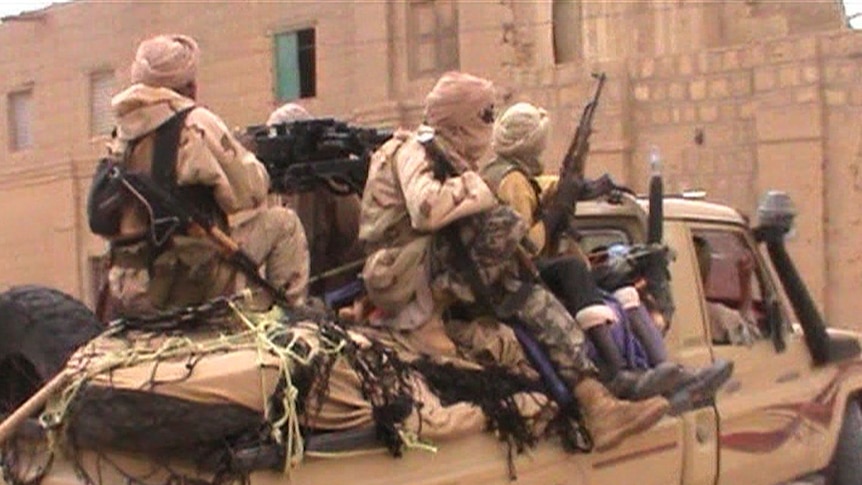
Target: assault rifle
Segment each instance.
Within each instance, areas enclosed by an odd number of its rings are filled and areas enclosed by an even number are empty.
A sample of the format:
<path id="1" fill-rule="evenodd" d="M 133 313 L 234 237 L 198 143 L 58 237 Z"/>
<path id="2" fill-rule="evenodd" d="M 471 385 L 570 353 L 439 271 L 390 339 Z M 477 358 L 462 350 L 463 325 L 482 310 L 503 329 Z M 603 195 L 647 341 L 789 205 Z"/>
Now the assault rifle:
<path id="1" fill-rule="evenodd" d="M 565 177 L 575 177 L 583 180 L 586 160 L 589 150 L 589 139 L 592 133 L 592 129 L 593 119 L 606 78 L 605 73 L 593 73 L 593 77 L 599 80 L 591 99 L 584 108 L 573 138 L 569 146 L 562 162 L 559 175 L 561 179 Z"/>
<path id="2" fill-rule="evenodd" d="M 560 167 L 559 180 L 573 178 L 580 182 L 580 189 L 576 201 L 592 200 L 605 196 L 612 196 L 621 192 L 626 192 L 633 195 L 632 191 L 615 183 L 607 173 L 594 180 L 585 180 L 585 165 L 589 150 L 589 140 L 593 132 L 592 126 L 594 117 L 606 78 L 606 73 L 593 73 L 592 76 L 598 80 L 593 96 L 583 109 L 579 122 Z M 563 232 L 567 233 L 572 237 L 578 239 L 577 231 L 573 228 L 570 220 Z M 559 243 L 558 239 L 561 234 L 551 236 L 551 247 Z M 571 213 L 575 212 L 574 206 Z"/>
<path id="3" fill-rule="evenodd" d="M 293 193 L 311 190 L 321 185 L 340 195 L 351 193 L 361 194 L 366 181 L 370 158 L 374 151 L 392 136 L 392 130 L 360 127 L 330 118 L 296 121 L 272 126 L 252 126 L 247 129 L 246 135 L 254 146 L 253 152 L 265 166 L 271 178 L 273 191 L 281 193 Z"/>
<path id="4" fill-rule="evenodd" d="M 260 275 L 257 265 L 242 249 L 209 218 L 187 207 L 182 201 L 145 174 L 129 172 L 121 165 L 117 164 L 111 168 L 109 176 L 119 181 L 128 192 L 143 204 L 149 214 L 150 222 L 148 241 L 156 248 L 161 250 L 174 234 L 183 233 L 198 237 L 207 237 L 218 245 L 224 257 L 248 278 L 266 291 L 280 304 L 287 305 L 285 294 Z"/>

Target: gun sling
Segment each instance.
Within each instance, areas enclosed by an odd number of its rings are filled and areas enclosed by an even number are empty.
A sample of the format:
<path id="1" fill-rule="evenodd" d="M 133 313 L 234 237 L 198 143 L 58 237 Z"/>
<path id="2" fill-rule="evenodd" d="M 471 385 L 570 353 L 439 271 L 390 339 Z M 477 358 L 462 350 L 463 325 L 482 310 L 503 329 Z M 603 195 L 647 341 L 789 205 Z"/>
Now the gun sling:
<path id="1" fill-rule="evenodd" d="M 194 107 L 179 112 L 156 130 L 152 163 L 152 178 L 143 174 L 129 173 L 118 166 L 114 175 L 121 178 L 125 187 L 146 206 L 151 218 L 149 241 L 152 247 L 150 264 L 157 257 L 177 231 L 186 230 L 194 234 L 211 238 L 222 249 L 225 259 L 252 281 L 267 291 L 279 303 L 286 304 L 285 295 L 259 274 L 258 266 L 220 227 L 227 227 L 226 217 L 215 201 L 211 187 L 199 186 L 179 187 L 176 182 L 176 164 L 182 128 L 185 118 Z"/>

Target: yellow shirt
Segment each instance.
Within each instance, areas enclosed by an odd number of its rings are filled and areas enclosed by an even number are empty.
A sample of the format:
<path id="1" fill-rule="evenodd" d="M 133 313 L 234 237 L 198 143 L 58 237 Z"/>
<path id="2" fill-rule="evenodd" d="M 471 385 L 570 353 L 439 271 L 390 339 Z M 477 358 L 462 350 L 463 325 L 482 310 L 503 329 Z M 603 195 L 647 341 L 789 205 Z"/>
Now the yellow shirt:
<path id="1" fill-rule="evenodd" d="M 528 225 L 529 229 L 527 237 L 533 245 L 537 255 L 546 251 L 547 238 L 544 222 L 534 219 L 540 204 L 539 197 L 535 190 L 534 186 L 525 174 L 518 170 L 512 170 L 501 180 L 498 190 L 497 195 L 500 200 L 514 209 Z"/>

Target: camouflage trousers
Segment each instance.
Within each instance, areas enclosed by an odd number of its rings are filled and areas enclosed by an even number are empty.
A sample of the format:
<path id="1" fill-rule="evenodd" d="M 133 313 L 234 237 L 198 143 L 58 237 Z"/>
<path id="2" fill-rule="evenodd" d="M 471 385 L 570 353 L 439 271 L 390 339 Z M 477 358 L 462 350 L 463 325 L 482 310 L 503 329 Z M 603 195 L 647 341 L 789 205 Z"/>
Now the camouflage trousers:
<path id="1" fill-rule="evenodd" d="M 150 256 L 151 249 L 146 242 L 112 248 L 112 264 L 108 276 L 110 303 L 106 318 L 130 315 L 144 315 L 175 308 L 201 304 L 214 297 L 227 295 L 251 285 L 235 266 L 221 257 L 219 248 L 209 239 L 186 236 L 174 236 L 169 247 L 156 258 Z M 306 299 L 309 273 L 309 259 L 304 230 L 295 213 L 285 207 L 264 208 L 231 231 L 231 236 L 255 262 L 265 267 L 265 278 L 278 288 L 283 288 L 288 301 L 296 305 L 302 304 Z M 264 309 L 271 305 L 271 298 L 265 291 L 258 291 L 249 308 Z"/>
<path id="2" fill-rule="evenodd" d="M 460 301 L 472 303 L 477 302 L 465 265 L 470 264 L 474 266 L 481 284 L 489 289 L 498 287 L 502 282 L 516 278 L 519 272 L 516 252 L 520 243 L 527 231 L 526 225 L 513 209 L 507 206 L 499 206 L 491 210 L 459 220 L 434 235 L 431 251 L 432 255 L 430 265 L 432 289 L 443 290 L 454 294 Z M 460 243 L 456 245 L 452 239 L 453 233 Z"/>
<path id="3" fill-rule="evenodd" d="M 128 245 L 113 246 L 111 250 L 111 266 L 108 273 L 109 303 L 104 315 L 108 320 L 124 316 L 141 316 L 172 309 L 201 304 L 214 297 L 230 294 L 234 283 L 235 269 L 221 258 L 219 248 L 208 239 L 178 235 L 172 238 L 168 247 L 155 256 L 154 250 L 146 241 Z"/>
<path id="4" fill-rule="evenodd" d="M 461 242 L 457 243 L 445 235 L 436 235 L 433 245 L 431 261 L 432 288 L 437 292 L 444 291 L 452 295 L 460 302 L 469 306 L 474 312 L 490 314 L 497 319 L 514 317 L 540 344 L 564 381 L 572 387 L 586 375 L 595 375 L 596 369 L 586 354 L 584 347 L 584 334 L 561 302 L 545 287 L 523 275 L 515 253 L 521 238 L 526 231 L 523 221 L 509 207 L 501 207 L 459 222 L 455 229 Z M 468 264 L 473 264 L 486 293 L 478 298 L 471 287 L 471 277 L 465 269 Z M 461 249 L 467 254 L 457 254 Z"/>

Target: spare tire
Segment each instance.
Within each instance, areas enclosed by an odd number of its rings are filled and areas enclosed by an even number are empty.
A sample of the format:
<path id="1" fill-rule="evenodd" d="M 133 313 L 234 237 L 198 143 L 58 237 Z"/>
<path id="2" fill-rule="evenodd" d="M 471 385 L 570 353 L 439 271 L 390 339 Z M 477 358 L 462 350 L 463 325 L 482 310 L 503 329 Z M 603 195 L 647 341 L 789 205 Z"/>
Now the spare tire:
<path id="1" fill-rule="evenodd" d="M 0 294 L 0 415 L 12 411 L 61 370 L 72 353 L 82 345 L 101 333 L 104 328 L 90 309 L 71 296 L 56 289 L 37 285 L 27 285 L 14 287 Z"/>

